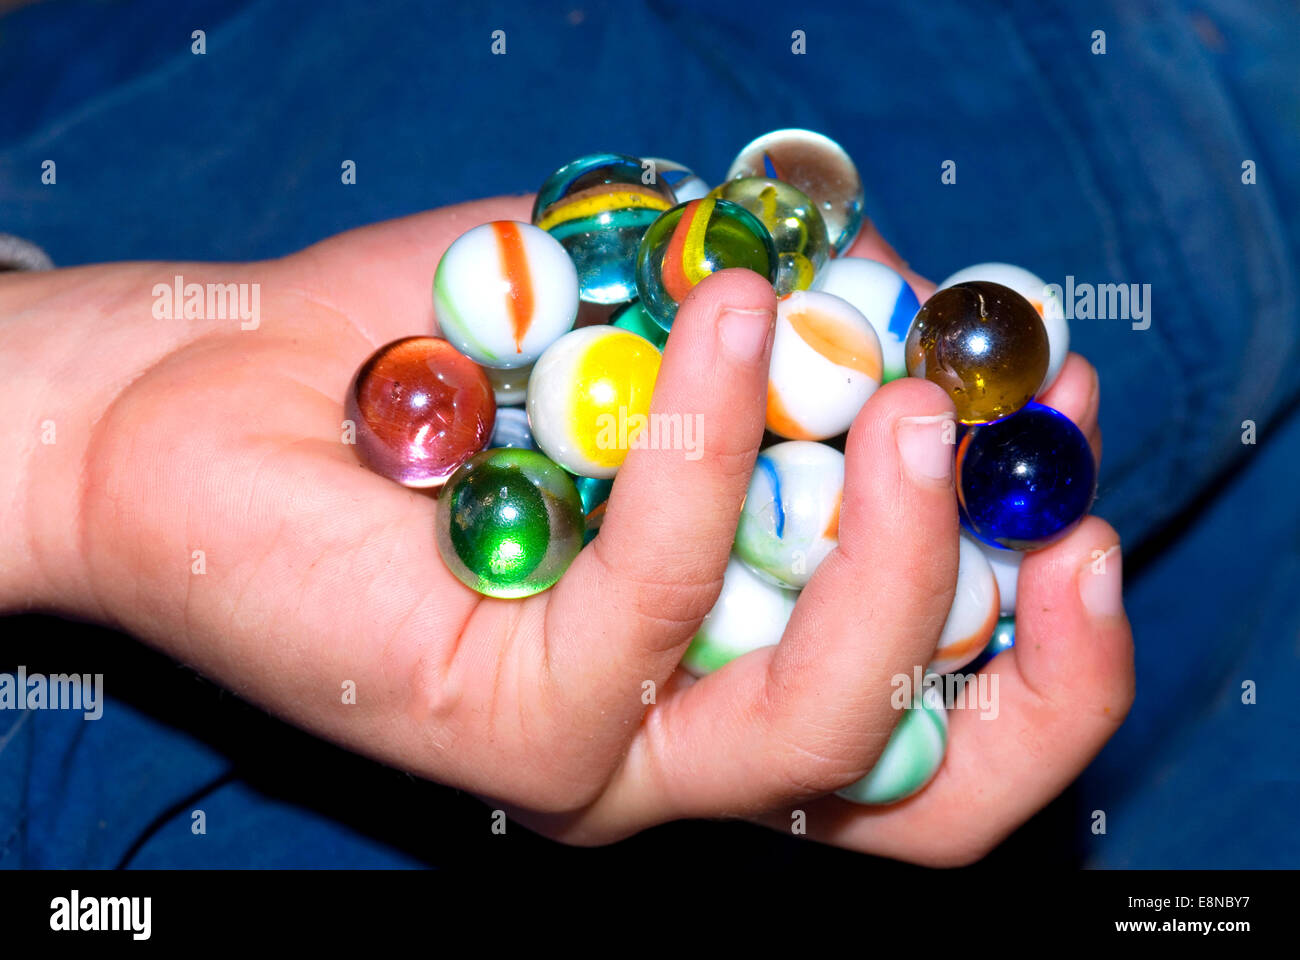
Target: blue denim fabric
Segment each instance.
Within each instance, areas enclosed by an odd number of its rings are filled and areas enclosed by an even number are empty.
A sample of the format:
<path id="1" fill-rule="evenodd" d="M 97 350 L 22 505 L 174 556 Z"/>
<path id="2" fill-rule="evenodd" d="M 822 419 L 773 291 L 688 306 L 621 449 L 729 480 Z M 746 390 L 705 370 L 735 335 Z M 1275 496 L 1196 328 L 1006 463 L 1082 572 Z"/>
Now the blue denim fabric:
<path id="1" fill-rule="evenodd" d="M 1106 449 L 1097 508 L 1123 535 L 1139 670 L 1138 702 L 1128 723 L 1066 799 L 1080 811 L 1106 810 L 1109 833 L 1098 838 L 1077 815 L 1063 860 L 1106 866 L 1300 865 L 1300 842 L 1283 821 L 1300 796 L 1292 697 L 1300 616 L 1289 594 L 1300 573 L 1300 507 L 1288 486 L 1299 470 L 1297 257 L 1300 12 L 1281 0 L 1242 5 L 1227 0 L 800 5 L 668 2 L 494 4 L 211 2 L 162 4 L 44 3 L 0 18 L 0 228 L 41 243 L 60 265 L 119 259 L 248 259 L 284 254 L 342 229 L 474 197 L 529 190 L 571 156 L 604 148 L 674 158 L 717 181 L 740 145 L 769 128 L 806 125 L 840 140 L 860 165 L 872 219 L 916 269 L 936 279 L 972 262 L 1007 259 L 1056 282 L 1151 284 L 1152 326 L 1139 332 L 1124 320 L 1075 320 L 1072 342 L 1101 372 Z M 52 713 L 0 717 L 0 866 L 391 865 L 444 862 L 455 843 L 435 817 L 410 833 L 373 831 L 397 803 L 416 812 L 450 791 L 408 785 L 323 746 L 309 758 L 323 770 L 349 762 L 359 800 L 328 810 L 291 780 L 304 774 L 244 769 L 266 728 L 252 724 L 249 742 L 209 736 L 232 706 L 219 700 L 202 717 L 149 712 L 149 698 L 191 678 L 150 659 L 154 680 L 93 724 Z M 27 622 L 5 660 L 33 663 L 40 642 Z M 192 798 L 221 827 L 199 840 L 188 831 Z M 1259 683 L 1259 705 L 1240 705 L 1241 681 Z M 357 162 L 357 186 L 340 185 L 340 163 Z M 791 55 L 791 30 L 806 31 L 807 56 Z M 506 30 L 507 56 L 489 54 L 494 29 Z M 1260 444 L 1241 444 L 1241 422 L 1257 422 Z M 58 185 L 40 184 L 43 160 L 57 162 Z M 206 30 L 207 54 L 190 53 L 191 30 Z M 1106 31 L 1106 55 L 1091 54 L 1093 30 Z M 940 183 L 941 163 L 956 162 L 957 183 Z M 1241 183 L 1244 160 L 1255 161 L 1257 184 Z"/>

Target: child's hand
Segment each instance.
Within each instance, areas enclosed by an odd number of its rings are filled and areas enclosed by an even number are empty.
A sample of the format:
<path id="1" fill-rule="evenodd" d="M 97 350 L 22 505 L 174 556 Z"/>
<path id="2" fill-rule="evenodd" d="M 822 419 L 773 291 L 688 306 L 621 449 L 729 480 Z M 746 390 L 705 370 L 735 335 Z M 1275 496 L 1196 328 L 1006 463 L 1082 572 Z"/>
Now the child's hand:
<path id="1" fill-rule="evenodd" d="M 529 219 L 527 197 L 458 206 L 341 235 L 281 261 L 255 264 L 123 264 L 0 278 L 0 446 L 18 451 L 17 469 L 0 478 L 1 608 L 44 607 L 118 624 L 271 711 L 311 731 L 396 766 L 481 794 L 539 831 L 572 842 L 603 843 L 659 821 L 686 816 L 750 816 L 788 830 L 792 807 L 807 810 L 810 835 L 842 845 L 926 863 L 964 862 L 983 853 L 1074 779 L 1123 718 L 1133 695 L 1131 640 L 1120 602 L 1118 538 L 1104 522 L 1089 518 L 1067 539 L 1027 558 L 1021 571 L 1016 648 L 993 663 L 1002 678 L 999 720 L 954 710 L 949 754 L 937 779 L 915 799 L 879 811 L 821 797 L 870 769 L 898 717 L 889 704 L 890 678 L 929 661 L 953 593 L 958 542 L 950 447 L 939 441 L 949 399 L 928 381 L 904 380 L 880 389 L 849 433 L 839 545 L 804 591 L 783 641 L 693 684 L 676 665 L 717 592 L 761 435 L 774 299 L 769 285 L 741 270 L 705 281 L 679 313 L 658 378 L 655 411 L 703 415 L 703 458 L 689 461 L 682 451 L 633 450 L 619 475 L 601 532 L 552 591 L 519 602 L 482 599 L 445 571 L 433 541 L 433 500 L 365 471 L 342 440 L 342 396 L 355 368 L 378 344 L 433 329 L 430 283 L 439 255 L 459 233 L 487 219 Z M 180 274 L 186 283 L 260 283 L 260 326 L 242 331 L 238 320 L 156 319 L 152 289 Z M 1097 379 L 1084 360 L 1073 356 L 1045 400 L 1074 419 L 1097 447 Z M 898 263 L 874 234 L 852 252 Z M 1095 552 L 1112 550 L 1103 576 L 1090 573 Z"/>

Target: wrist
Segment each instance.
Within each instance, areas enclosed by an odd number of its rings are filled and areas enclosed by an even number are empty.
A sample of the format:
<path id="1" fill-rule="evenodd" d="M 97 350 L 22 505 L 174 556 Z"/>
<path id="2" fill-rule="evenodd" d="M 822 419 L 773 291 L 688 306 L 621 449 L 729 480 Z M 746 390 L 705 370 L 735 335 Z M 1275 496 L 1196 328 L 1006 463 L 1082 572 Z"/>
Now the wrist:
<path id="1" fill-rule="evenodd" d="M 4 452 L 5 468 L 0 474 L 0 612 L 37 608 L 62 609 L 55 583 L 83 580 L 72 545 L 77 503 L 66 495 L 80 471 L 78 463 L 85 451 L 76 425 L 88 422 L 78 379 L 68 379 L 69 358 L 65 353 L 73 318 L 54 315 L 60 291 L 76 283 L 76 271 L 7 274 L 0 278 L 0 380 L 6 387 L 0 394 L 0 447 Z"/>
<path id="2" fill-rule="evenodd" d="M 99 505 L 110 492 L 98 488 L 94 466 L 96 437 L 115 400 L 148 368 L 195 334 L 179 325 L 168 326 L 152 317 L 152 290 L 159 277 L 170 277 L 182 268 L 160 263 L 131 263 L 0 275 L 0 400 L 0 445 L 5 469 L 0 470 L 0 612 L 39 609 L 97 619 L 106 618 L 85 552 L 84 518 L 92 501 Z"/>

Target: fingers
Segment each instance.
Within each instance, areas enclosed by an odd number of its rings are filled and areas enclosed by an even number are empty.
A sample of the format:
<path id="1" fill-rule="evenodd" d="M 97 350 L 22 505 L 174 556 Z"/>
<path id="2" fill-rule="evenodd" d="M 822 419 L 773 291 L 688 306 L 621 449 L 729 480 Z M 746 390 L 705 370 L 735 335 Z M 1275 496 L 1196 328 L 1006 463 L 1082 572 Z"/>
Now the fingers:
<path id="1" fill-rule="evenodd" d="M 1087 765 L 1125 718 L 1134 696 L 1133 639 L 1122 607 L 1120 550 L 1116 533 L 1102 520 L 1091 517 L 1063 541 L 1026 556 L 1020 576 L 1016 647 L 998 656 L 988 669 L 987 707 L 951 709 L 948 753 L 936 778 L 915 797 L 889 807 L 861 807 L 831 797 L 807 808 L 809 834 L 824 842 L 932 865 L 957 865 L 978 859 L 1063 790 Z M 789 829 L 789 809 L 766 815 L 763 821 L 778 829 Z"/>
<path id="2" fill-rule="evenodd" d="M 776 300 L 770 284 L 748 270 L 725 270 L 704 280 L 684 302 L 676 318 L 657 379 L 648 428 L 661 440 L 662 449 L 632 449 L 618 472 L 599 537 L 583 551 L 553 593 L 547 618 L 556 638 L 550 645 L 550 669 L 584 698 L 578 709 L 603 716 L 609 710 L 640 715 L 639 683 L 666 679 L 716 598 L 764 426 L 767 372 Z"/>
<path id="3" fill-rule="evenodd" d="M 881 388 L 860 414 L 846 443 L 846 476 L 838 546 L 821 565 L 800 598 L 781 645 L 745 655 L 651 712 L 611 793 L 612 802 L 640 806 L 649 822 L 670 817 L 754 813 L 796 796 L 805 797 L 845 785 L 868 771 L 899 716 L 887 704 L 891 678 L 928 662 L 951 602 L 957 563 L 957 521 L 951 477 L 952 446 L 943 437 L 942 424 L 953 416 L 950 402 L 939 388 L 923 380 L 902 380 Z"/>
<path id="4" fill-rule="evenodd" d="M 770 659 L 760 714 L 768 740 L 791 747 L 791 769 L 770 784 L 775 789 L 792 780 L 831 790 L 869 768 L 898 718 L 883 695 L 895 675 L 909 675 L 930 660 L 952 601 L 957 565 L 957 525 L 952 476 L 952 404 L 940 389 L 926 381 L 908 379 L 884 387 L 846 441 L 846 476 L 838 545 L 804 589 L 783 641 Z"/>

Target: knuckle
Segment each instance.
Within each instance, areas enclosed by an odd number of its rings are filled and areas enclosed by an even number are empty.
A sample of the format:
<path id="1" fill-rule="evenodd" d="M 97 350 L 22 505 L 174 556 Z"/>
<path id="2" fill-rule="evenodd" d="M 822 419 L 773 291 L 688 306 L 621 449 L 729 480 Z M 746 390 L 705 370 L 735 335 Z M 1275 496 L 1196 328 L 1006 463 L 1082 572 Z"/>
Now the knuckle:
<path id="1" fill-rule="evenodd" d="M 713 607 L 722 588 L 722 571 L 702 560 L 698 553 L 688 552 L 638 566 L 611 561 L 598 536 L 592 545 L 595 558 L 601 568 L 603 581 L 617 585 L 618 594 L 638 620 L 676 632 L 684 628 L 693 629 Z"/>
<path id="2" fill-rule="evenodd" d="M 775 750 L 776 761 L 771 766 L 776 778 L 773 799 L 783 803 L 829 794 L 858 780 L 869 771 L 876 758 L 868 737 L 855 738 L 852 742 L 836 732 L 816 731 L 794 738 L 783 735 Z"/>

